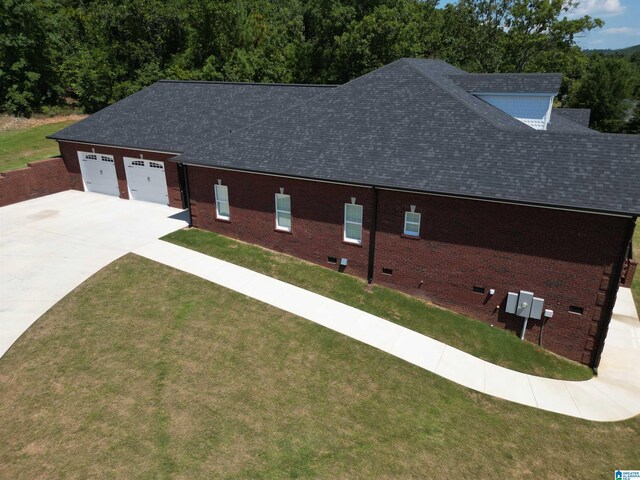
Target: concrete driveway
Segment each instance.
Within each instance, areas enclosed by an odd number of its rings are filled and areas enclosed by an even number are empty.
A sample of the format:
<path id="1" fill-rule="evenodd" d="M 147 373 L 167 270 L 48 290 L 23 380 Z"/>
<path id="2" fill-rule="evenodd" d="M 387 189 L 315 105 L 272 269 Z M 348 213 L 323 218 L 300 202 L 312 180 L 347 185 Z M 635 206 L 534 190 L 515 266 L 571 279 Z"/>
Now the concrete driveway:
<path id="1" fill-rule="evenodd" d="M 67 191 L 0 208 L 0 358 L 20 335 L 44 313 L 64 296 L 97 271 L 123 255 L 171 232 L 187 226 L 187 212 L 153 203 L 124 200 L 112 196 L 74 191 Z"/>

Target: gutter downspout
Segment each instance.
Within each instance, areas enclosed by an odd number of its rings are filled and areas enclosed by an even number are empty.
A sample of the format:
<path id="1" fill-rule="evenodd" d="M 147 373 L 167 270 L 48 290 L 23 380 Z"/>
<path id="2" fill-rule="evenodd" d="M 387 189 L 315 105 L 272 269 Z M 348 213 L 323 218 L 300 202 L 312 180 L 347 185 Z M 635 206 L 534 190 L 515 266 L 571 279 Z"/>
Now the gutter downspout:
<path id="1" fill-rule="evenodd" d="M 183 207 L 188 210 L 188 227 L 192 227 L 193 225 L 189 186 L 188 176 L 187 165 L 182 163 L 178 163 L 179 174 L 179 178 L 184 194 L 183 202 Z"/>
<path id="2" fill-rule="evenodd" d="M 606 324 L 602 326 L 598 341 L 598 346 L 596 355 L 593 366 L 593 372 L 597 375 L 600 361 L 612 315 L 617 296 L 618 289 L 620 288 L 620 283 L 623 266 L 628 254 L 629 246 L 632 242 L 636 219 L 635 215 L 630 221 L 627 229 L 627 233 L 619 259 L 614 268 L 612 278 L 613 284 L 611 288 L 612 290 L 609 301 L 607 304 L 606 317 Z"/>
<path id="3" fill-rule="evenodd" d="M 375 246 L 377 226 L 378 206 L 378 190 L 376 187 L 372 187 L 374 196 L 373 209 L 372 223 L 370 232 L 369 243 L 369 255 L 368 276 L 367 274 L 369 284 L 373 283 L 374 273 Z"/>

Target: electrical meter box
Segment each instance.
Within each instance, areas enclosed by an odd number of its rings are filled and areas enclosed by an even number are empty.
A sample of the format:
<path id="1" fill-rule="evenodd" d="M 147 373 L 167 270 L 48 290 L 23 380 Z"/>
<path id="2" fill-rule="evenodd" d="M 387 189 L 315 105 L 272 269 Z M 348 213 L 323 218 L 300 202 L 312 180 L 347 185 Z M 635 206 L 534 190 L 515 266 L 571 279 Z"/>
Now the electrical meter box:
<path id="1" fill-rule="evenodd" d="M 506 307 L 505 309 L 506 313 L 515 314 L 516 312 L 518 301 L 518 294 L 513 292 L 509 292 L 507 296 Z"/>
<path id="2" fill-rule="evenodd" d="M 533 292 L 523 291 L 521 290 L 518 297 L 518 303 L 516 311 L 517 315 L 525 318 L 529 318 L 531 313 L 531 308 L 533 300 Z"/>
<path id="3" fill-rule="evenodd" d="M 531 309 L 530 318 L 537 319 L 541 319 L 543 311 L 544 299 L 536 297 L 533 297 L 533 299 Z"/>

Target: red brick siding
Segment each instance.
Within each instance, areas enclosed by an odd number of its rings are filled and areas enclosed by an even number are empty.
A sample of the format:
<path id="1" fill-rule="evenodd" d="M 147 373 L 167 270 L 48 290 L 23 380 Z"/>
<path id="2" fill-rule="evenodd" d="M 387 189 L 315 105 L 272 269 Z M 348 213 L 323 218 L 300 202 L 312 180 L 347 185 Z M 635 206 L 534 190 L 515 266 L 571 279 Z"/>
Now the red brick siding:
<path id="1" fill-rule="evenodd" d="M 629 219 L 606 216 L 389 191 L 380 191 L 375 256 L 375 281 L 431 300 L 500 327 L 520 332 L 523 319 L 502 312 L 508 291 L 528 290 L 545 300 L 545 307 L 554 310 L 554 316 L 545 324 L 543 342 L 546 348 L 566 357 L 588 364 L 594 360 L 596 339 L 604 319 L 603 310 L 611 293 L 611 275 L 622 251 Z M 402 237 L 404 214 L 411 205 L 416 205 L 416 212 L 422 214 L 421 235 L 419 240 Z M 540 320 L 529 320 L 526 339 L 538 343 L 541 324 Z M 569 313 L 570 304 L 584 308 L 583 316 Z M 473 286 L 485 287 L 487 294 L 473 293 Z M 382 268 L 393 268 L 393 276 L 382 275 Z M 494 296 L 487 295 L 490 288 L 497 290 Z"/>
<path id="2" fill-rule="evenodd" d="M 171 207 L 183 209 L 183 205 L 179 182 L 177 164 L 174 162 L 164 161 L 165 168 L 165 172 L 168 190 L 169 204 Z M 149 157 L 147 158 L 151 159 L 153 158 Z"/>
<path id="3" fill-rule="evenodd" d="M 370 221 L 373 204 L 373 189 L 358 187 L 306 181 L 277 177 L 188 166 L 188 174 L 193 226 L 210 230 L 235 238 L 299 257 L 326 266 L 328 256 L 348 259 L 347 272 L 363 277 L 367 276 Z M 343 243 L 344 203 L 351 203 L 351 197 L 356 197 L 356 203 L 363 206 L 363 241 L 361 246 Z M 291 195 L 291 205 L 293 221 L 291 233 L 275 231 L 275 194 L 280 192 L 281 186 L 286 194 Z M 213 185 L 219 180 L 228 187 L 231 213 L 231 222 L 216 220 Z"/>
<path id="4" fill-rule="evenodd" d="M 91 152 L 94 148 L 96 153 L 101 154 L 114 155 L 116 171 L 121 198 L 128 199 L 129 196 L 123 157 L 139 158 L 142 153 L 144 160 L 152 160 L 164 163 L 168 189 L 169 201 L 170 206 L 178 208 L 182 208 L 182 204 L 177 172 L 177 165 L 173 162 L 165 161 L 174 155 L 112 147 L 94 146 L 68 142 L 60 142 L 60 150 L 69 173 L 72 188 L 78 190 L 84 190 L 78 158 L 78 152 Z"/>
<path id="5" fill-rule="evenodd" d="M 638 262 L 634 259 L 627 259 L 623 268 L 623 272 L 621 280 L 621 285 L 630 288 L 633 282 L 637 268 Z"/>
<path id="6" fill-rule="evenodd" d="M 503 312 L 507 291 L 529 290 L 545 300 L 545 307 L 554 310 L 554 317 L 545 324 L 543 346 L 555 352 L 586 364 L 593 364 L 599 337 L 606 321 L 607 308 L 616 292 L 615 265 L 619 261 L 630 220 L 623 218 L 435 196 L 379 190 L 374 281 L 426 298 L 499 327 L 520 333 L 522 319 Z M 369 234 L 372 222 L 374 196 L 373 189 L 189 166 L 188 170 L 193 224 L 198 227 L 299 257 L 330 268 L 339 268 L 327 264 L 327 257 L 348 258 L 347 272 L 366 279 L 368 270 Z M 352 196 L 364 207 L 363 244 L 356 246 L 343 242 L 344 203 L 349 203 Z M 281 189 L 292 197 L 293 228 L 291 233 L 275 231 L 275 196 Z M 61 148 L 74 188 L 82 189 L 77 151 L 92 151 L 88 145 L 62 143 Z M 229 189 L 231 222 L 216 220 L 213 188 L 219 178 Z M 122 156 L 139 157 L 140 151 L 95 146 L 96 152 L 114 155 L 123 199 L 128 197 Z M 404 215 L 411 205 L 423 216 L 419 240 L 402 236 Z M 181 201 L 176 164 L 165 162 L 171 206 L 181 207 Z M 526 334 L 528 340 L 538 343 L 542 321 L 530 319 Z M 163 161 L 172 155 L 144 152 L 144 159 Z M 473 293 L 473 286 L 497 290 L 494 296 Z M 568 313 L 571 305 L 584 308 L 583 315 Z M 391 276 L 381 274 L 383 268 L 393 269 Z"/>
<path id="7" fill-rule="evenodd" d="M 60 157 L 51 159 L 29 163 L 28 167 L 10 171 L 0 174 L 0 207 L 30 199 L 64 191 L 70 189 L 70 179 L 62 159 Z"/>
<path id="8" fill-rule="evenodd" d="M 607 305 L 615 291 L 612 276 L 623 247 L 629 219 L 564 211 L 381 190 L 379 194 L 374 281 L 426 298 L 499 327 L 520 333 L 523 319 L 503 312 L 507 291 L 529 290 L 545 300 L 545 307 L 554 310 L 554 317 L 545 324 L 543 345 L 554 352 L 586 364 L 592 364 L 596 355 L 597 339 L 604 325 Z M 348 272 L 366 279 L 368 262 L 368 243 L 373 211 L 373 193 L 372 189 L 194 167 L 188 167 L 194 226 L 206 229 L 303 258 L 327 267 L 327 256 L 349 258 Z M 362 248 L 342 243 L 343 206 L 353 195 L 364 208 L 364 227 Z M 293 232 L 289 234 L 275 231 L 274 196 L 281 187 L 292 196 Z M 230 222 L 216 220 L 213 187 L 219 178 L 228 187 L 232 217 Z M 415 204 L 416 212 L 423 214 L 420 240 L 402 236 L 404 215 Z M 538 343 L 541 321 L 529 320 L 526 336 L 527 340 Z M 473 286 L 496 289 L 495 296 L 473 293 Z M 568 313 L 571 305 L 584 308 L 583 315 Z M 391 276 L 381 274 L 383 268 L 392 268 Z"/>

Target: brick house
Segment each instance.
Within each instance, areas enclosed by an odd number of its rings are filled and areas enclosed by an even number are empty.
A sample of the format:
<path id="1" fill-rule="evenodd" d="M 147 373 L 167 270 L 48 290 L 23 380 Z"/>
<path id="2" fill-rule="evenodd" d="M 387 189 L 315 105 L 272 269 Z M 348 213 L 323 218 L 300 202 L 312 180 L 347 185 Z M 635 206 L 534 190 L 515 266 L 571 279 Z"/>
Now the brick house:
<path id="1" fill-rule="evenodd" d="M 51 136 L 57 140 L 74 188 L 96 191 L 136 200 L 155 201 L 190 210 L 192 225 L 283 252 L 419 296 L 489 323 L 521 334 L 527 316 L 526 339 L 569 358 L 597 368 L 621 277 L 629 278 L 630 243 L 640 204 L 640 140 L 637 136 L 601 134 L 588 128 L 589 110 L 553 109 L 561 78 L 560 74 L 468 74 L 442 61 L 402 59 L 340 86 L 289 85 L 161 81 Z M 525 316 L 520 310 L 529 291 L 537 298 Z"/>

